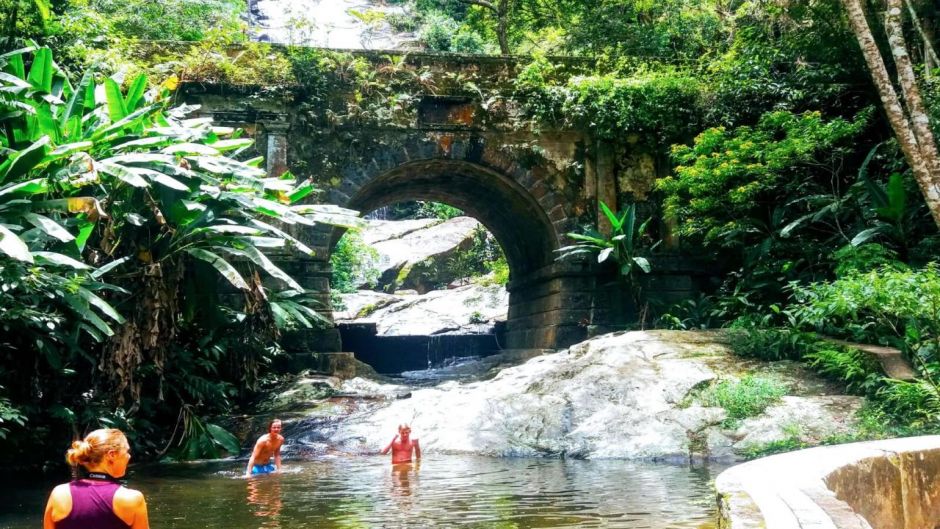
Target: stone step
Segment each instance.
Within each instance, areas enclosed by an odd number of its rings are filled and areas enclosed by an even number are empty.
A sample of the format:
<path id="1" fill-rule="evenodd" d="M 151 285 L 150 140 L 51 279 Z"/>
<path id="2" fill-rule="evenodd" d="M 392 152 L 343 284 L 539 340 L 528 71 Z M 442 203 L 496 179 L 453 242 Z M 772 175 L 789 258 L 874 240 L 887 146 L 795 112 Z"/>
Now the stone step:
<path id="1" fill-rule="evenodd" d="M 913 367 L 903 355 L 899 349 L 883 346 L 851 342 L 830 337 L 824 336 L 820 336 L 824 341 L 838 345 L 859 350 L 867 353 L 877 360 L 880 364 L 885 374 L 890 377 L 895 379 L 907 381 L 913 380 L 917 378 L 917 374 Z"/>

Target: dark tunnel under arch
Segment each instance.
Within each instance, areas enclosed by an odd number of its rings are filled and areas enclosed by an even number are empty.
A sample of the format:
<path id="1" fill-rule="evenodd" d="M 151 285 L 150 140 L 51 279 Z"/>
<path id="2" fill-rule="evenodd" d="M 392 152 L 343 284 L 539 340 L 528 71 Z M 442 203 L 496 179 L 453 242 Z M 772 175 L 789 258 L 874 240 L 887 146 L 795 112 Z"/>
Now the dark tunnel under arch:
<path id="1" fill-rule="evenodd" d="M 369 212 L 394 203 L 415 200 L 437 201 L 456 207 L 478 220 L 493 234 L 506 256 L 513 280 L 522 278 L 552 263 L 555 249 L 559 248 L 559 239 L 551 222 L 538 202 L 521 185 L 497 171 L 469 162 L 450 160 L 423 160 L 403 164 L 368 181 L 351 198 L 346 207 L 364 212 Z M 338 242 L 345 230 L 336 229 L 332 238 L 331 249 Z"/>

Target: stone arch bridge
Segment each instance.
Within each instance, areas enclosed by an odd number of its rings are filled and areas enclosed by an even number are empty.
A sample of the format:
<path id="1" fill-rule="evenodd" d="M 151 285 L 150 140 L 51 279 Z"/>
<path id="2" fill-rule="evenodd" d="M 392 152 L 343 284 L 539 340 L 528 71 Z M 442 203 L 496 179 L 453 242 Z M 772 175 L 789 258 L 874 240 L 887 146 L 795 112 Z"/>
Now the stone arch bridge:
<path id="1" fill-rule="evenodd" d="M 565 234 L 583 225 L 597 223 L 599 200 L 613 206 L 628 200 L 644 200 L 657 173 L 656 155 L 596 139 L 591 130 L 540 126 L 527 120 L 511 84 L 520 67 L 512 58 L 454 56 L 425 54 L 391 55 L 387 52 L 352 52 L 344 59 L 386 75 L 390 84 L 403 75 L 418 80 L 406 96 L 370 95 L 360 86 L 337 82 L 335 88 L 312 97 L 301 88 L 272 91 L 259 87 L 184 83 L 181 93 L 186 103 L 200 104 L 200 112 L 220 124 L 241 127 L 255 135 L 258 148 L 266 155 L 269 174 L 277 175 L 288 169 L 300 177 L 311 177 L 324 192 L 314 199 L 365 212 L 405 200 L 432 200 L 456 206 L 483 223 L 501 244 L 510 267 L 510 306 L 503 345 L 508 348 L 560 348 L 584 339 L 592 332 L 605 331 L 633 317 L 624 309 L 625 294 L 612 287 L 612 278 L 597 274 L 596 265 L 585 261 L 557 262 L 555 250 L 567 243 Z M 293 258 L 283 265 L 306 287 L 317 292 L 323 303 L 329 305 L 330 250 L 340 234 L 329 228 L 316 228 L 292 233 L 315 250 L 315 257 Z M 694 278 L 678 266 L 659 266 L 651 284 L 669 296 L 682 297 L 693 287 Z M 297 339 L 291 348 L 309 351 L 342 351 L 336 330 Z"/>

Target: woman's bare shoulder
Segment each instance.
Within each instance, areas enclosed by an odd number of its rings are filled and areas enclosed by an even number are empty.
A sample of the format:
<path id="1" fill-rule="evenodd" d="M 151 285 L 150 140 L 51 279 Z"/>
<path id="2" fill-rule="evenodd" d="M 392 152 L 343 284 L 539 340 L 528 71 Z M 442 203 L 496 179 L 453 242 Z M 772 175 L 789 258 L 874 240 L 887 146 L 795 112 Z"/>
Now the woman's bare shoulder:
<path id="1" fill-rule="evenodd" d="M 122 486 L 116 491 L 114 498 L 115 505 L 119 503 L 124 506 L 131 507 L 144 503 L 144 496 L 140 491 Z"/>
<path id="2" fill-rule="evenodd" d="M 69 483 L 65 483 L 55 486 L 50 495 L 51 499 L 57 500 L 71 498 Z"/>

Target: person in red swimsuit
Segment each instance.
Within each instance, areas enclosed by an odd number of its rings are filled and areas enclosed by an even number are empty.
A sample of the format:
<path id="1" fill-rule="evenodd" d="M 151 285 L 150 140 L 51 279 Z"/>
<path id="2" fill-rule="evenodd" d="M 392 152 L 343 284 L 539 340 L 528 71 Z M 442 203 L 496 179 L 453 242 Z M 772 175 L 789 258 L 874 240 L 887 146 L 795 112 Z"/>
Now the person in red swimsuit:
<path id="1" fill-rule="evenodd" d="M 83 466 L 86 472 L 85 478 L 59 485 L 53 489 L 45 509 L 43 523 L 43 529 L 149 529 L 147 507 L 142 493 L 122 486 L 117 480 L 125 475 L 130 456 L 128 441 L 122 432 L 116 429 L 99 429 L 88 434 L 84 440 L 73 442 L 66 455 L 67 462 L 73 466 Z"/>
<path id="2" fill-rule="evenodd" d="M 412 452 L 414 452 L 416 461 L 421 459 L 421 452 L 418 440 L 410 438 L 411 429 L 408 424 L 401 424 L 398 428 L 398 434 L 392 440 L 380 453 L 384 455 L 392 450 L 392 465 L 412 462 Z"/>

